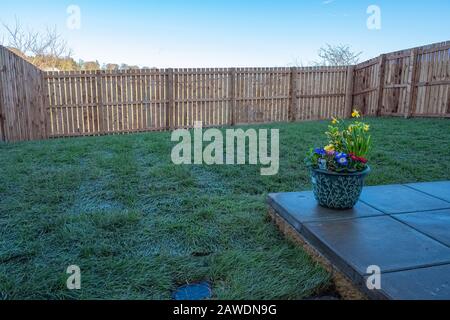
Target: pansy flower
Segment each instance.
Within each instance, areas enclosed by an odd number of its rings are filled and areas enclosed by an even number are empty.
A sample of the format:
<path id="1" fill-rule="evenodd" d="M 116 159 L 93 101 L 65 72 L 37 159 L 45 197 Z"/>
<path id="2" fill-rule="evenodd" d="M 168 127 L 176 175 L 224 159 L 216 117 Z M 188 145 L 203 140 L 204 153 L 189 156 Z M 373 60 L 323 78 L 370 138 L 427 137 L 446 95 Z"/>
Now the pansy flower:
<path id="1" fill-rule="evenodd" d="M 317 155 L 324 156 L 326 155 L 326 153 L 325 149 L 321 148 L 316 148 L 314 151 Z"/>
<path id="2" fill-rule="evenodd" d="M 342 166 L 347 166 L 348 162 L 347 158 L 342 157 L 342 158 L 337 159 L 338 164 Z"/>
<path id="3" fill-rule="evenodd" d="M 347 166 L 348 164 L 347 154 L 343 153 L 344 152 L 340 152 L 336 154 L 335 158 L 338 164 L 342 166 Z"/>
<path id="4" fill-rule="evenodd" d="M 344 152 L 340 152 L 336 154 L 336 157 L 337 159 L 342 158 L 347 158 L 347 154 L 343 153 Z"/>

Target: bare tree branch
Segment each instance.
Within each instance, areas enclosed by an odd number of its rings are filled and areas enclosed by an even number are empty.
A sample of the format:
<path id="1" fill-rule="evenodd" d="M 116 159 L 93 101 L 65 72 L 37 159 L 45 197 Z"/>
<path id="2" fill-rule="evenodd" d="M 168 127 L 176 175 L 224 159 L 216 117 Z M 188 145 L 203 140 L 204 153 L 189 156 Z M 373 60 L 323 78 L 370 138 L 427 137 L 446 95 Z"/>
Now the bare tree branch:
<path id="1" fill-rule="evenodd" d="M 24 29 L 20 22 L 16 16 L 14 24 L 8 25 L 5 23 L 1 23 L 6 31 L 7 39 L 5 43 L 7 46 L 18 50 L 24 54 L 27 54 L 35 41 L 37 33 L 29 31 L 24 30 Z"/>
<path id="2" fill-rule="evenodd" d="M 70 60 L 73 54 L 72 50 L 68 46 L 67 41 L 64 40 L 58 32 L 56 27 L 50 28 L 48 26 L 45 32 L 32 31 L 31 29 L 25 30 L 20 22 L 16 17 L 15 23 L 10 25 L 3 23 L 2 24 L 6 32 L 7 39 L 2 41 L 5 45 L 37 66 L 45 68 L 56 68 L 59 63 Z"/>
<path id="3" fill-rule="evenodd" d="M 350 46 L 341 44 L 333 46 L 327 43 L 326 46 L 321 48 L 318 53 L 320 60 L 313 63 L 316 65 L 331 66 L 343 66 L 357 64 L 362 53 L 363 52 L 353 52 Z"/>

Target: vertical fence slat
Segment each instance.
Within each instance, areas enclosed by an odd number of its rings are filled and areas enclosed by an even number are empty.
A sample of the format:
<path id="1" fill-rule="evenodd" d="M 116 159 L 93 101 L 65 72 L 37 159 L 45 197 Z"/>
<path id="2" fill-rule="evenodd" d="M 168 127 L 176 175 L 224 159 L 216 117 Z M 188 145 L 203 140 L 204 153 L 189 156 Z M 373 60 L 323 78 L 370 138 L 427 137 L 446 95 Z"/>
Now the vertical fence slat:
<path id="1" fill-rule="evenodd" d="M 414 48 L 411 52 L 410 62 L 408 70 L 408 75 L 406 95 L 407 95 L 406 99 L 405 108 L 405 117 L 410 118 L 413 113 L 415 109 L 415 96 L 417 91 L 415 87 L 416 81 L 416 76 L 417 72 L 416 71 L 417 66 L 418 50 Z"/>

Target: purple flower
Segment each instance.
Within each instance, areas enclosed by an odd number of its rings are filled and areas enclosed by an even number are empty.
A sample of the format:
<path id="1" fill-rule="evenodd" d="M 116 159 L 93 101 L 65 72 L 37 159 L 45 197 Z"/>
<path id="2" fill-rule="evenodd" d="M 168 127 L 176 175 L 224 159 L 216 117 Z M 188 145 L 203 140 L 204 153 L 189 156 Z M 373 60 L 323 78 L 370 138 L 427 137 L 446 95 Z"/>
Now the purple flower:
<path id="1" fill-rule="evenodd" d="M 326 151 L 322 148 L 316 148 L 314 152 L 319 155 L 321 156 L 325 156 L 326 155 Z"/>
<path id="2" fill-rule="evenodd" d="M 336 154 L 335 158 L 338 164 L 342 166 L 347 166 L 348 164 L 347 154 L 341 152 Z"/>
<path id="3" fill-rule="evenodd" d="M 347 158 L 342 157 L 342 158 L 337 159 L 338 164 L 342 166 L 347 166 L 348 162 Z"/>

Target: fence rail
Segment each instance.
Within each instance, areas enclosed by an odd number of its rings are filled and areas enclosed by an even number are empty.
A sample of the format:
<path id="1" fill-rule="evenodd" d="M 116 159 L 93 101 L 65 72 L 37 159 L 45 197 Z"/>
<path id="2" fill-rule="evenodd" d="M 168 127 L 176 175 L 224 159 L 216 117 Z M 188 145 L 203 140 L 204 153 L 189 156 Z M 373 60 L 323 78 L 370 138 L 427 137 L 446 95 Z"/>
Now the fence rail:
<path id="1" fill-rule="evenodd" d="M 42 72 L 1 46 L 0 49 L 0 139 L 8 141 L 16 141 L 48 138 L 162 130 L 193 127 L 195 121 L 202 121 L 205 126 L 222 126 L 249 123 L 258 123 L 328 119 L 333 116 L 348 117 L 354 105 L 363 110 L 364 114 L 371 115 L 450 117 L 450 41 L 386 54 L 354 66 L 342 67 L 271 68 L 148 69 L 119 71 Z"/>

